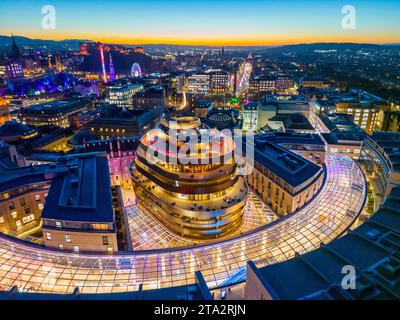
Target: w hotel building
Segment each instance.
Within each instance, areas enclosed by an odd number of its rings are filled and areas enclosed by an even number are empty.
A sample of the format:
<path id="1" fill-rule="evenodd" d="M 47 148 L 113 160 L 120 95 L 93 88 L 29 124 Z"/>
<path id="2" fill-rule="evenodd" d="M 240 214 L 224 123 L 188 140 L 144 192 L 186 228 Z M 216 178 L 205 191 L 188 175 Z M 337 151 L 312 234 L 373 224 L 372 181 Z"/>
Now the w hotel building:
<path id="1" fill-rule="evenodd" d="M 240 227 L 243 221 L 243 213 L 247 197 L 247 188 L 243 177 L 238 175 L 238 167 L 233 158 L 235 147 L 234 141 L 229 137 L 216 130 L 212 130 L 202 125 L 199 119 L 195 117 L 182 117 L 170 119 L 163 118 L 158 129 L 150 131 L 142 137 L 135 162 L 132 168 L 132 176 L 136 193 L 142 206 L 172 231 L 181 236 L 197 240 L 218 238 L 234 231 Z"/>

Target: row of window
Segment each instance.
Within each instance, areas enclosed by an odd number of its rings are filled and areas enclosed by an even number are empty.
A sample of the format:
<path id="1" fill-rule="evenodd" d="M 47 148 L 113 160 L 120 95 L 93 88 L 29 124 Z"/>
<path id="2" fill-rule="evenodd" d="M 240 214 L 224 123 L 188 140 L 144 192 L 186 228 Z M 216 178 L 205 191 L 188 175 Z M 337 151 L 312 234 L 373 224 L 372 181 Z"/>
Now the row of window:
<path id="1" fill-rule="evenodd" d="M 72 243 L 72 236 L 70 234 L 66 234 L 65 237 L 65 243 Z M 109 241 L 108 236 L 102 236 L 102 244 L 105 245 L 109 245 Z M 52 241 L 52 234 L 50 232 L 46 232 L 46 240 Z"/>
<path id="2" fill-rule="evenodd" d="M 104 128 L 104 131 L 109 132 L 107 131 L 114 132 L 114 129 L 110 128 L 111 129 L 107 128 Z M 115 132 L 120 132 L 120 129 L 116 128 L 118 129 L 115 129 Z M 121 132 L 124 133 L 125 133 L 125 129 L 121 129 Z M 99 128 L 99 131 L 102 132 L 103 130 L 103 128 Z M 91 131 L 95 131 L 95 127 L 94 129 L 92 126 Z"/>
<path id="3" fill-rule="evenodd" d="M 26 202 L 25 197 L 24 199 L 23 197 L 19 199 L 20 206 L 24 207 L 25 205 L 26 207 Z M 9 210 L 15 210 L 15 205 L 14 201 L 10 201 L 8 205 L 9 205 Z M 36 194 L 34 197 L 36 202 L 40 202 L 41 200 L 41 198 L 39 194 Z M 46 194 L 45 197 L 47 196 Z"/>
<path id="4" fill-rule="evenodd" d="M 21 228 L 22 226 L 22 224 L 26 224 L 30 222 L 35 220 L 35 216 L 36 215 L 32 214 L 31 215 L 23 217 L 22 220 L 16 220 L 16 226 L 17 228 Z M 5 218 L 2 216 L 0 216 L 0 224 L 5 223 Z"/>

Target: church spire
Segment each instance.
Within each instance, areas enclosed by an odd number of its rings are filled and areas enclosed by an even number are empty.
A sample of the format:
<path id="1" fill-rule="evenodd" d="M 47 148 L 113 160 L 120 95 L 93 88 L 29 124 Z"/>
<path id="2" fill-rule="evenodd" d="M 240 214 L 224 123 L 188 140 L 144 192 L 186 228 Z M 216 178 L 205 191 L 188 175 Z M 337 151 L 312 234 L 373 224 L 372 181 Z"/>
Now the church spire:
<path id="1" fill-rule="evenodd" d="M 17 45 L 13 34 L 11 34 L 11 39 L 12 43 L 11 48 L 11 57 L 15 59 L 19 58 L 20 57 L 20 53 L 19 49 Z"/>

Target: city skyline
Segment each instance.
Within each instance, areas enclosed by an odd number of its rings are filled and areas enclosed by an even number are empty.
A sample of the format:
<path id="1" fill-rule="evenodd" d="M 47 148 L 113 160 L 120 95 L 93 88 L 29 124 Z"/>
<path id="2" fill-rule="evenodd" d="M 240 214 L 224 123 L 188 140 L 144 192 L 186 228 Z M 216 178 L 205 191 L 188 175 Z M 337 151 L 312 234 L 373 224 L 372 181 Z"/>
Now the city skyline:
<path id="1" fill-rule="evenodd" d="M 252 317 L 248 300 L 400 300 L 400 41 L 399 0 L 372 1 L 252 0 L 140 0 L 52 0 L 2 0 L 0 10 L 0 300 L 69 300 L 73 301 L 96 300 L 160 301 L 139 307 L 157 318 L 223 315 Z M 184 299 L 196 307 L 179 306 Z"/>
<path id="2" fill-rule="evenodd" d="M 377 4 L 371 1 L 353 1 L 352 5 L 356 10 L 356 29 L 342 29 L 342 20 L 344 16 L 342 9 L 347 3 L 335 0 L 325 1 L 321 4 L 316 4 L 309 1 L 302 1 L 300 6 L 293 1 L 282 3 L 274 1 L 254 1 L 244 4 L 238 1 L 219 1 L 219 3 L 194 1 L 187 3 L 179 0 L 143 2 L 118 0 L 109 5 L 104 1 L 69 2 L 53 1 L 53 5 L 56 11 L 56 28 L 49 30 L 41 29 L 42 16 L 41 9 L 48 4 L 43 1 L 21 1 L 13 2 L 6 0 L 0 4 L 1 11 L 8 14 L 3 16 L 0 26 L 0 34 L 8 35 L 12 34 L 48 40 L 85 39 L 107 43 L 129 44 L 159 44 L 229 46 L 264 46 L 322 42 L 346 42 L 383 44 L 400 43 L 400 23 L 396 17 L 400 5 L 395 1 L 387 0 Z"/>

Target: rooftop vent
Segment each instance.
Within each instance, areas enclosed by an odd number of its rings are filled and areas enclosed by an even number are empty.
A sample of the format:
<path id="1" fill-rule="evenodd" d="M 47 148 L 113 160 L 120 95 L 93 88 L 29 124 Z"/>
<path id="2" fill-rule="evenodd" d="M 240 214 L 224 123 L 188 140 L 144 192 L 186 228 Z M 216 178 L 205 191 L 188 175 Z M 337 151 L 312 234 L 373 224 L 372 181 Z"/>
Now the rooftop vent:
<path id="1" fill-rule="evenodd" d="M 72 206 L 73 205 L 73 201 L 72 197 L 69 197 L 67 200 L 66 205 L 68 206 Z"/>
<path id="2" fill-rule="evenodd" d="M 70 184 L 72 188 L 77 188 L 79 185 L 79 179 L 71 179 Z"/>

